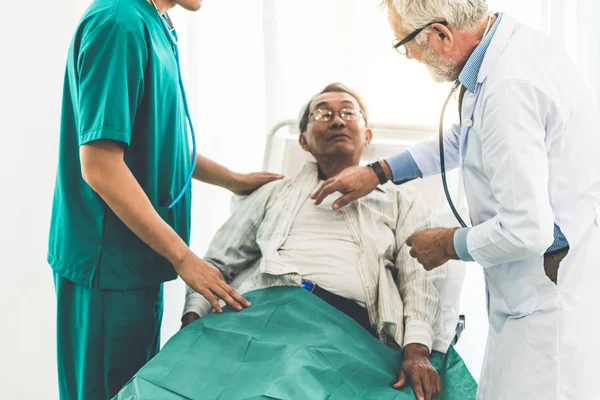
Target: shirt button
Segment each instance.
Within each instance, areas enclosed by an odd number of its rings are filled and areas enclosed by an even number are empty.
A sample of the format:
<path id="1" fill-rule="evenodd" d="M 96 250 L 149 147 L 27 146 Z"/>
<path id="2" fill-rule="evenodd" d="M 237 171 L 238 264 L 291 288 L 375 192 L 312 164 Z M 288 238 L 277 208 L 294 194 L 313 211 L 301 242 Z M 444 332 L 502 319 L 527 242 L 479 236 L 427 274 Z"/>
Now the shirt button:
<path id="1" fill-rule="evenodd" d="M 473 121 L 470 119 L 465 119 L 463 123 L 464 126 L 467 127 L 471 127 L 473 125 Z"/>

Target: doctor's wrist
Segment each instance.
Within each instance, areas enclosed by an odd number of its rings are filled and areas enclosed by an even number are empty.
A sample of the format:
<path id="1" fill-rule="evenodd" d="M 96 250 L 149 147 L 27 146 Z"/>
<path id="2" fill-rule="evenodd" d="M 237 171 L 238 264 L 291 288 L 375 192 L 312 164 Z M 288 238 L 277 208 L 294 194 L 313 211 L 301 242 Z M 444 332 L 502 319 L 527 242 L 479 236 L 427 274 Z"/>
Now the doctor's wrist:
<path id="1" fill-rule="evenodd" d="M 378 182 L 378 184 L 382 185 L 390 181 L 391 173 L 389 166 L 384 160 L 379 160 L 374 162 L 367 165 L 368 168 L 370 168 L 376 177 Z"/>
<path id="2" fill-rule="evenodd" d="M 393 181 L 393 178 L 390 166 L 389 165 L 386 160 L 380 160 L 380 163 L 383 170 L 387 179 L 387 181 Z"/>
<path id="3" fill-rule="evenodd" d="M 456 250 L 454 237 L 456 232 L 460 228 L 450 228 L 448 229 L 443 241 L 444 245 L 444 250 L 446 258 L 450 260 L 461 260 Z"/>

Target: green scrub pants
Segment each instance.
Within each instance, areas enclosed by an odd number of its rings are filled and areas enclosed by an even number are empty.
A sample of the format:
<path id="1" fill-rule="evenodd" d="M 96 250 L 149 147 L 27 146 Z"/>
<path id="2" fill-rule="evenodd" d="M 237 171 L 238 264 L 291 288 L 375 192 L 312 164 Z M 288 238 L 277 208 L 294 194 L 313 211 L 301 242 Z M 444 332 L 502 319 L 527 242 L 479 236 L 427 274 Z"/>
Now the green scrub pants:
<path id="1" fill-rule="evenodd" d="M 109 399 L 116 395 L 132 376 L 158 352 L 160 344 L 160 331 L 163 309 L 163 288 L 161 284 L 130 290 L 102 290 L 76 284 L 55 274 L 54 279 L 57 301 L 57 343 L 59 390 L 61 400 L 84 400 Z"/>

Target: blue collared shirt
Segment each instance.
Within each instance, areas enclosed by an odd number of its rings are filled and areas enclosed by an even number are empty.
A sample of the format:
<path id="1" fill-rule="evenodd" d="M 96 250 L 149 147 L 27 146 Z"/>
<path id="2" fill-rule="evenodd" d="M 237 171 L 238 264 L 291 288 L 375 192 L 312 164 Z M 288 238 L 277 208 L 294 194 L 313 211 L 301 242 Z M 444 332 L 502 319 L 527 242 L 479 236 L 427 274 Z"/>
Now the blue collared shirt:
<path id="1" fill-rule="evenodd" d="M 459 76 L 459 80 L 469 91 L 473 93 L 476 91 L 478 75 L 487 50 L 493 38 L 502 19 L 502 13 L 500 13 L 496 21 L 488 33 L 474 50 L 462 70 Z"/>

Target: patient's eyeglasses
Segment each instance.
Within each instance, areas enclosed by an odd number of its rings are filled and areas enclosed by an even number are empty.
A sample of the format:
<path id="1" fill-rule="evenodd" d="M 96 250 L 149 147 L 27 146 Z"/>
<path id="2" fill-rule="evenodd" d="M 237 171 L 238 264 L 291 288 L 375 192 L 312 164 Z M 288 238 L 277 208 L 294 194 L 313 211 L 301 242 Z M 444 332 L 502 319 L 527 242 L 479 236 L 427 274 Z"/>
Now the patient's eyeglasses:
<path id="1" fill-rule="evenodd" d="M 339 117 L 345 121 L 354 121 L 362 117 L 362 111 L 355 108 L 343 108 L 338 111 L 334 111 L 326 109 L 317 109 L 308 115 L 310 120 L 317 122 L 327 122 L 331 121 L 336 113 L 337 113 L 341 116 Z"/>
<path id="2" fill-rule="evenodd" d="M 415 39 L 417 35 L 427 28 L 434 24 L 438 23 L 447 26 L 449 22 L 445 21 L 434 21 L 414 31 L 403 39 L 401 40 L 397 38 L 393 39 L 392 47 L 402 55 L 406 56 L 408 54 L 408 50 L 406 44 Z"/>

